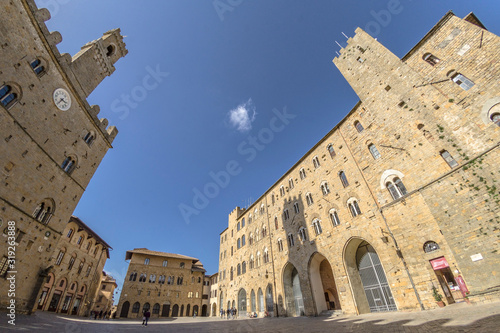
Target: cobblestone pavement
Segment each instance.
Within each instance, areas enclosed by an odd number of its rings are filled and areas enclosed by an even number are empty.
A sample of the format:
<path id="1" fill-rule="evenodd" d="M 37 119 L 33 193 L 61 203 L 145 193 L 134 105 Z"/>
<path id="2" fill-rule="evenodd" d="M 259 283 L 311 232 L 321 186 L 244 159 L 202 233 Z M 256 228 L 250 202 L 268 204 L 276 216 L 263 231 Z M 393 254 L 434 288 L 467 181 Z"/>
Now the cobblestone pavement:
<path id="1" fill-rule="evenodd" d="M 469 305 L 465 303 L 456 304 L 440 309 L 418 312 L 399 312 L 366 314 L 358 316 L 312 317 L 285 318 L 241 319 L 230 320 L 217 318 L 197 318 L 153 319 L 147 327 L 143 327 L 138 319 L 102 320 L 92 320 L 80 317 L 62 316 L 58 314 L 38 312 L 31 316 L 17 315 L 15 327 L 8 324 L 4 312 L 0 324 L 0 332 L 46 332 L 79 333 L 90 332 L 94 333 L 131 332 L 146 330 L 150 332 L 203 332 L 224 333 L 263 332 L 281 333 L 304 332 L 312 333 L 333 332 L 337 333 L 350 332 L 455 332 L 500 332 L 500 302 L 478 305 Z"/>

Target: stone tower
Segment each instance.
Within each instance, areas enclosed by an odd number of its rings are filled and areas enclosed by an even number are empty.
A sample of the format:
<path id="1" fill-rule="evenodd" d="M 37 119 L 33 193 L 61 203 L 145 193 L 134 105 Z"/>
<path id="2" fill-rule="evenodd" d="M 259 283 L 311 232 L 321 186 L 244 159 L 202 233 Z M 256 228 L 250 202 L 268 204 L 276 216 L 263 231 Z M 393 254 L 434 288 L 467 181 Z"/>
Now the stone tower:
<path id="1" fill-rule="evenodd" d="M 68 54 L 61 54 L 56 45 L 63 40 L 59 32 L 49 32 L 44 22 L 51 18 L 47 9 L 38 9 L 33 0 L 12 0 L 0 10 L 0 31 L 5 32 L 1 46 L 0 71 L 0 158 L 1 163 L 0 204 L 0 226 L 11 245 L 15 244 L 17 250 L 14 256 L 8 255 L 7 242 L 0 243 L 0 276 L 16 276 L 16 312 L 31 312 L 38 307 L 42 287 L 49 273 L 67 271 L 71 269 L 66 263 L 70 255 L 54 253 L 56 245 L 63 234 L 64 229 L 83 193 L 118 132 L 115 126 L 109 126 L 106 118 L 97 118 L 100 108 L 96 105 L 89 105 L 86 98 L 104 78 L 113 72 L 116 61 L 127 54 L 119 29 L 109 31 L 96 41 L 89 43 L 73 58 Z M 6 292 L 0 295 L 0 306 L 5 306 L 11 302 Z M 88 270 L 89 263 L 78 257 L 72 267 L 79 267 L 82 262 Z M 9 281 L 0 278 L 0 289 L 9 290 Z M 97 267 L 90 267 L 92 275 Z"/>

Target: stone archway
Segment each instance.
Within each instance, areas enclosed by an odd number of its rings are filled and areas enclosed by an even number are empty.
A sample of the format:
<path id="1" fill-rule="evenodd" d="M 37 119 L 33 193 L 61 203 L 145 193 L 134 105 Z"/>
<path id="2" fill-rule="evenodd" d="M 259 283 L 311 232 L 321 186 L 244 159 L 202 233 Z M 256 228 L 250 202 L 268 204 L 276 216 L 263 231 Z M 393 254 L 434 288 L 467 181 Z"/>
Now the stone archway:
<path id="1" fill-rule="evenodd" d="M 286 311 L 288 316 L 300 316 L 305 315 L 305 311 L 301 288 L 299 275 L 297 270 L 293 264 L 289 263 L 285 267 L 283 274 L 283 284 L 285 293 Z"/>
<path id="2" fill-rule="evenodd" d="M 389 311 L 396 311 L 397 309 L 395 302 L 379 257 L 372 245 L 362 239 L 356 238 L 352 238 L 347 244 L 344 251 L 344 258 L 346 267 L 357 308 L 359 314 L 372 312 Z"/>
<path id="3" fill-rule="evenodd" d="M 246 293 L 245 289 L 242 288 L 238 293 L 238 310 L 237 314 L 240 316 L 246 317 L 247 315 L 247 302 Z"/>
<path id="4" fill-rule="evenodd" d="M 317 252 L 311 256 L 309 263 L 309 275 L 313 297 L 315 302 L 316 312 L 317 315 L 324 311 L 331 310 L 341 310 L 336 284 L 331 266 L 328 260 L 321 254 Z"/>
<path id="5" fill-rule="evenodd" d="M 130 305 L 131 304 L 127 301 L 123 303 L 122 308 L 120 313 L 120 317 L 123 318 L 127 318 L 129 310 Z"/>

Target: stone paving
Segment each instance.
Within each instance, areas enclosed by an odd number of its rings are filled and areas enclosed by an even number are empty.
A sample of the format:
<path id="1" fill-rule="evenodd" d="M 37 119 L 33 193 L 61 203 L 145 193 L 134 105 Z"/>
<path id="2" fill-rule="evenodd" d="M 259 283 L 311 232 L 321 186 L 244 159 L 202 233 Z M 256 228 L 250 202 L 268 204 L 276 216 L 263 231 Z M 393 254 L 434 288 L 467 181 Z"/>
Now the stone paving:
<path id="1" fill-rule="evenodd" d="M 7 323 L 5 314 L 1 314 L 3 318 L 0 324 L 0 332 L 50 332 L 81 333 L 90 332 L 94 333 L 131 332 L 146 330 L 150 332 L 183 332 L 187 333 L 204 332 L 223 333 L 264 332 L 281 333 L 304 332 L 312 333 L 337 332 L 446 332 L 500 332 L 500 302 L 478 305 L 469 305 L 465 303 L 459 303 L 440 309 L 418 312 L 399 312 L 366 314 L 358 316 L 313 317 L 283 318 L 240 319 L 198 318 L 153 319 L 147 327 L 143 327 L 138 319 L 102 320 L 93 320 L 79 317 L 63 316 L 58 314 L 38 312 L 31 316 L 17 315 L 15 327 Z"/>

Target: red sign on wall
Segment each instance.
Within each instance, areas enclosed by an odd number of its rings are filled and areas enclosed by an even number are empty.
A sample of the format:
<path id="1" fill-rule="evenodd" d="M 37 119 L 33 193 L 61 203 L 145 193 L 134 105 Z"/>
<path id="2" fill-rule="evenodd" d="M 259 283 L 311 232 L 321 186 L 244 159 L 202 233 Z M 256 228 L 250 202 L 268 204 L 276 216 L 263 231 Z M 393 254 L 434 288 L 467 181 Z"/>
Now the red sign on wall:
<path id="1" fill-rule="evenodd" d="M 430 261 L 430 262 L 434 270 L 438 270 L 449 267 L 449 265 L 445 258 L 446 257 L 441 257 L 431 260 Z"/>
<path id="2" fill-rule="evenodd" d="M 455 276 L 455 280 L 459 286 L 462 293 L 465 298 L 466 295 L 469 291 L 466 285 L 464 280 L 463 279 L 459 274 L 456 278 Z"/>

